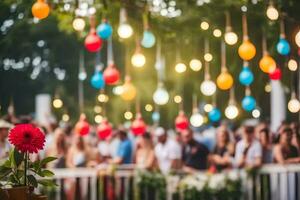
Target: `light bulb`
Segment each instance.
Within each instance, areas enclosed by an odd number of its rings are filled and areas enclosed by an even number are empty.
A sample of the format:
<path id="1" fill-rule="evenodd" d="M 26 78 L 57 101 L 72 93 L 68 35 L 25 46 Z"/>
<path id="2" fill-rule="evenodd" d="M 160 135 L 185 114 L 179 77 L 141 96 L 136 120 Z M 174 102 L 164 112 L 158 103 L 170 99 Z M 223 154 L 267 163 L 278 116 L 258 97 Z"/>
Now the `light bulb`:
<path id="1" fill-rule="evenodd" d="M 64 122 L 68 122 L 70 118 L 68 114 L 64 114 L 62 115 L 62 119 Z"/>
<path id="2" fill-rule="evenodd" d="M 200 25 L 201 29 L 206 30 L 209 28 L 209 23 L 205 21 L 203 21 L 203 23 L 202 21 Z"/>
<path id="3" fill-rule="evenodd" d="M 279 12 L 278 11 L 273 5 L 269 5 L 266 12 L 267 17 L 271 20 L 277 20 L 279 16 Z"/>
<path id="4" fill-rule="evenodd" d="M 105 102 L 109 101 L 108 100 L 108 96 L 104 94 L 99 94 L 98 97 L 98 101 L 102 103 Z"/>
<path id="5" fill-rule="evenodd" d="M 259 118 L 261 114 L 260 110 L 258 109 L 254 109 L 252 112 L 252 116 L 255 118 Z"/>
<path id="6" fill-rule="evenodd" d="M 208 53 L 207 52 L 204 56 L 204 60 L 208 62 L 212 61 L 213 57 L 212 54 Z"/>
<path id="7" fill-rule="evenodd" d="M 101 123 L 103 119 L 103 117 L 102 116 L 98 114 L 99 115 L 95 115 L 94 120 L 96 123 Z"/>
<path id="8" fill-rule="evenodd" d="M 190 122 L 193 127 L 199 127 L 203 124 L 204 120 L 203 116 L 199 113 L 198 112 L 193 114 L 192 115 L 190 118 Z"/>
<path id="9" fill-rule="evenodd" d="M 124 24 L 120 24 L 120 26 L 119 26 L 117 31 L 120 38 L 125 39 L 126 39 L 132 36 L 133 32 L 133 31 L 132 27 L 128 24 L 126 23 L 122 23 Z"/>
<path id="10" fill-rule="evenodd" d="M 194 71 L 200 71 L 202 67 L 202 64 L 200 60 L 196 59 L 192 59 L 189 64 L 191 69 Z"/>
<path id="11" fill-rule="evenodd" d="M 132 112 L 128 111 L 127 110 L 124 114 L 124 118 L 127 120 L 128 120 L 132 119 L 133 115 Z"/>
<path id="12" fill-rule="evenodd" d="M 169 99 L 169 95 L 165 88 L 161 87 L 160 87 L 154 92 L 153 97 L 153 101 L 158 105 L 164 105 L 168 103 Z"/>
<path id="13" fill-rule="evenodd" d="M 187 67 L 186 66 L 184 63 L 177 63 L 175 67 L 175 71 L 178 73 L 182 73 L 185 72 Z"/>
<path id="14" fill-rule="evenodd" d="M 73 21 L 73 25 L 72 23 L 74 30 L 79 31 L 83 31 L 85 27 L 86 24 L 85 23 L 84 19 L 80 18 L 75 18 Z"/>
<path id="15" fill-rule="evenodd" d="M 205 82 L 204 80 L 200 86 L 200 89 L 202 93 L 206 96 L 212 96 L 216 91 L 216 86 L 214 82 L 210 80 L 205 80 Z"/>
<path id="16" fill-rule="evenodd" d="M 290 59 L 288 62 L 288 66 L 289 70 L 294 71 L 296 71 L 298 67 L 297 61 L 293 59 Z"/>
<path id="17" fill-rule="evenodd" d="M 233 45 L 237 43 L 238 39 L 238 38 L 237 34 L 231 31 L 227 32 L 226 32 L 224 36 L 225 42 L 229 45 Z"/>
<path id="18" fill-rule="evenodd" d="M 295 36 L 295 41 L 298 47 L 300 48 L 300 29 Z"/>
<path id="19" fill-rule="evenodd" d="M 148 113 L 149 112 L 153 111 L 153 106 L 151 104 L 147 104 L 145 105 L 145 109 Z"/>
<path id="20" fill-rule="evenodd" d="M 212 111 L 213 107 L 212 104 L 205 104 L 204 107 L 204 111 L 208 113 L 211 111 Z"/>
<path id="21" fill-rule="evenodd" d="M 121 95 L 123 93 L 123 89 L 122 85 L 121 85 L 114 87 L 112 90 L 112 92 L 116 95 Z"/>
<path id="22" fill-rule="evenodd" d="M 144 66 L 146 62 L 146 60 L 145 56 L 141 53 L 135 53 L 131 58 L 131 62 L 133 66 L 139 68 Z"/>
<path id="23" fill-rule="evenodd" d="M 213 35 L 218 38 L 219 37 L 221 37 L 222 33 L 220 29 L 216 29 L 213 31 Z"/>
<path id="24" fill-rule="evenodd" d="M 78 78 L 79 80 L 84 81 L 87 77 L 87 75 L 85 71 L 81 71 L 80 73 L 79 71 Z"/>
<path id="25" fill-rule="evenodd" d="M 300 109 L 300 104 L 299 100 L 294 97 L 292 97 L 288 103 L 288 110 L 293 113 L 297 113 Z"/>
<path id="26" fill-rule="evenodd" d="M 174 96 L 174 102 L 177 103 L 181 103 L 182 101 L 182 97 L 178 95 Z"/>
<path id="27" fill-rule="evenodd" d="M 234 119 L 238 116 L 239 112 L 237 107 L 234 105 L 228 105 L 225 110 L 225 116 L 229 119 Z"/>
<path id="28" fill-rule="evenodd" d="M 53 107 L 56 108 L 61 108 L 63 105 L 63 101 L 61 99 L 57 98 L 53 100 Z"/>
<path id="29" fill-rule="evenodd" d="M 94 108 L 94 112 L 97 113 L 101 113 L 102 109 L 101 106 L 96 105 Z"/>
<path id="30" fill-rule="evenodd" d="M 265 92 L 270 93 L 272 89 L 272 88 L 270 84 L 266 84 L 265 87 Z"/>

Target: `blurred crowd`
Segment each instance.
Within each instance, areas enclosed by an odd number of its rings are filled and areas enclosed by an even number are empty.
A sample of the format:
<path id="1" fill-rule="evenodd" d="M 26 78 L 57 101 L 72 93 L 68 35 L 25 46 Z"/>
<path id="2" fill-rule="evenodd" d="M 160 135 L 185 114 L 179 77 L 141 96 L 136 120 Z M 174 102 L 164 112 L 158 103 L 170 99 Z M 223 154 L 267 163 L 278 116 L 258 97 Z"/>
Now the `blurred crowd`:
<path id="1" fill-rule="evenodd" d="M 300 144 L 299 127 L 297 123 L 283 123 L 276 132 L 270 132 L 269 123 L 261 122 L 254 126 L 245 124 L 235 128 L 230 128 L 227 124 L 222 124 L 218 127 L 210 126 L 201 131 L 193 131 L 193 129 L 186 129 L 179 132 L 171 129 L 167 130 L 162 127 L 148 127 L 148 131 L 139 136 L 135 136 L 127 129 L 121 126 L 113 130 L 112 134 L 104 140 L 100 140 L 97 136 L 95 127 L 91 128 L 90 133 L 86 136 L 81 136 L 75 133 L 74 128 L 68 124 L 64 124 L 50 123 L 46 126 L 40 126 L 46 136 L 46 141 L 44 150 L 33 156 L 33 159 L 40 159 L 46 156 L 53 156 L 59 159 L 49 164 L 48 168 L 61 168 L 94 167 L 107 164 L 129 164 L 137 168 L 152 170 L 159 170 L 163 173 L 168 173 L 174 170 L 178 170 L 186 172 L 194 172 L 200 170 L 209 170 L 213 172 L 234 168 L 253 168 L 258 167 L 264 164 L 276 163 L 281 164 L 300 163 Z M 16 123 L 35 123 L 31 118 L 23 118 L 15 122 L 9 119 L 0 119 L 0 161 L 6 158 L 11 147 L 7 139 L 9 129 Z"/>

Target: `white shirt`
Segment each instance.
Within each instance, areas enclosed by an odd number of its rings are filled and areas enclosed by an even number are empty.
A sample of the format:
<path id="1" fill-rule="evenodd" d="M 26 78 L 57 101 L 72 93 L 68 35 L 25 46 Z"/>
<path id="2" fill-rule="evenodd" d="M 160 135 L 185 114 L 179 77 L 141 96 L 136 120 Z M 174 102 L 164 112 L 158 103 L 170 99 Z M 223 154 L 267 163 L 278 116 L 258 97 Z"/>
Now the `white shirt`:
<path id="1" fill-rule="evenodd" d="M 155 146 L 155 155 L 157 159 L 159 167 L 162 173 L 168 173 L 171 168 L 172 162 L 173 160 L 177 159 L 181 159 L 181 156 L 182 152 L 181 147 L 178 142 L 175 141 L 171 139 L 167 139 L 167 140 L 165 144 L 159 143 Z"/>
<path id="2" fill-rule="evenodd" d="M 246 165 L 250 164 L 251 165 L 255 163 L 256 158 L 262 158 L 262 147 L 260 143 L 256 140 L 254 140 L 251 144 L 251 145 L 248 150 L 246 157 Z M 244 140 L 240 140 L 237 144 L 236 146 L 235 157 L 235 161 L 236 163 L 242 158 L 244 150 L 245 150 L 246 146 L 246 144 Z"/>

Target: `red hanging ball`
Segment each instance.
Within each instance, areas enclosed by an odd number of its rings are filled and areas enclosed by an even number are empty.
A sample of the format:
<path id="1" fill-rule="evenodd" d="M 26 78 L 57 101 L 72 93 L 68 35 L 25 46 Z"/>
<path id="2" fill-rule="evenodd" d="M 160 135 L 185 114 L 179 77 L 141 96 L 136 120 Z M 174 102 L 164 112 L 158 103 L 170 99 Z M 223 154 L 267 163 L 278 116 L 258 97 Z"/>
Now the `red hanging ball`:
<path id="1" fill-rule="evenodd" d="M 280 80 L 282 76 L 282 72 L 281 72 L 280 68 L 277 67 L 273 72 L 269 74 L 270 79 L 273 80 Z"/>
<path id="2" fill-rule="evenodd" d="M 112 63 L 104 70 L 103 75 L 105 82 L 108 85 L 113 85 L 117 83 L 119 81 L 120 75 L 119 71 L 117 70 L 114 64 L 115 63 Z"/>
<path id="3" fill-rule="evenodd" d="M 90 126 L 88 122 L 87 123 L 85 114 L 81 114 L 80 117 L 79 121 L 76 123 L 75 128 L 75 133 L 80 134 L 82 136 L 84 136 L 88 134 L 90 130 Z"/>
<path id="4" fill-rule="evenodd" d="M 180 111 L 178 116 L 176 117 L 175 122 L 175 126 L 177 131 L 181 131 L 187 129 L 189 125 L 189 122 L 183 111 Z"/>
<path id="5" fill-rule="evenodd" d="M 131 129 L 134 135 L 136 136 L 143 135 L 146 131 L 146 125 L 142 118 L 141 114 L 139 113 L 138 112 L 136 119 L 132 122 Z"/>
<path id="6" fill-rule="evenodd" d="M 85 45 L 86 49 L 90 52 L 96 52 L 100 50 L 102 46 L 102 42 L 103 43 L 100 37 L 98 36 L 97 35 L 95 30 L 93 29 L 91 29 L 90 33 L 88 35 L 85 40 Z"/>
<path id="7" fill-rule="evenodd" d="M 98 136 L 101 140 L 104 140 L 111 135 L 112 131 L 112 127 L 110 123 L 109 124 L 108 120 L 104 119 L 99 125 L 97 128 L 97 132 Z"/>

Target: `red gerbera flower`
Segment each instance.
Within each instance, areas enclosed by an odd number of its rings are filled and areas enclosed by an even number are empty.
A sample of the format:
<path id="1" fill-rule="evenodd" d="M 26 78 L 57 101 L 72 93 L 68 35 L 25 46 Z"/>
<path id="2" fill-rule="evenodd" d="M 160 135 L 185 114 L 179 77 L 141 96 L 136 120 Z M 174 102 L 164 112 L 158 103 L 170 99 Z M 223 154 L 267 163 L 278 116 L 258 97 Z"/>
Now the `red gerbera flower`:
<path id="1" fill-rule="evenodd" d="M 14 128 L 10 130 L 8 137 L 9 142 L 15 146 L 18 150 L 22 152 L 37 153 L 38 151 L 43 149 L 45 141 L 45 136 L 40 129 L 31 124 L 19 124 L 14 127 Z"/>

